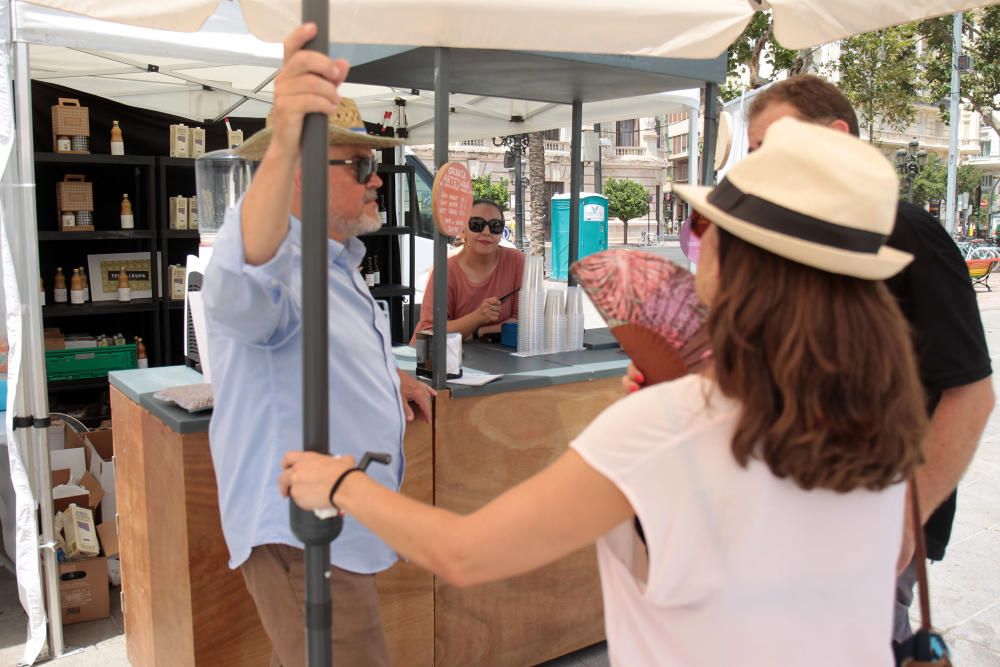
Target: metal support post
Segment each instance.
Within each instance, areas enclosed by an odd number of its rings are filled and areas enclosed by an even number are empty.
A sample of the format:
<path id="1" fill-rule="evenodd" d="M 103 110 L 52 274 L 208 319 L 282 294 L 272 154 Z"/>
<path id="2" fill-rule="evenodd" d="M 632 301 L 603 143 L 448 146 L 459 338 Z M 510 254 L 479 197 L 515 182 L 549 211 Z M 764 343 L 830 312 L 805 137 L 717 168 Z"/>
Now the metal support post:
<path id="1" fill-rule="evenodd" d="M 446 388 L 447 284 L 447 240 L 435 226 L 434 237 L 433 303 L 432 372 L 432 386 L 436 389 Z M 450 51 L 446 48 L 436 48 L 435 53 L 435 71 L 434 76 L 435 88 L 434 111 L 434 149 L 435 165 L 438 169 L 448 161 L 449 121 L 449 63 Z"/>
<path id="2" fill-rule="evenodd" d="M 571 149 L 570 153 L 571 173 L 571 184 L 568 261 L 570 266 L 578 260 L 579 251 L 580 193 L 582 182 L 582 163 L 581 158 L 582 126 L 582 102 L 578 100 L 572 103 Z M 571 272 L 567 272 L 567 279 L 569 287 L 576 285 L 576 281 Z"/>

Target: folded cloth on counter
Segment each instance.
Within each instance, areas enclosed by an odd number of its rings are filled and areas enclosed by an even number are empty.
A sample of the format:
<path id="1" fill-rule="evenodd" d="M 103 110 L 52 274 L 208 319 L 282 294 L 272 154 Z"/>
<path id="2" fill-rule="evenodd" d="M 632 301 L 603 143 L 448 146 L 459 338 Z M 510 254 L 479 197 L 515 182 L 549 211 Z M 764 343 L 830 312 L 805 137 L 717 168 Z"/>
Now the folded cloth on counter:
<path id="1" fill-rule="evenodd" d="M 183 385 L 161 390 L 154 394 L 154 398 L 174 404 L 189 412 L 198 412 L 210 409 L 214 406 L 214 396 L 211 384 L 207 383 L 198 383 L 200 384 Z"/>

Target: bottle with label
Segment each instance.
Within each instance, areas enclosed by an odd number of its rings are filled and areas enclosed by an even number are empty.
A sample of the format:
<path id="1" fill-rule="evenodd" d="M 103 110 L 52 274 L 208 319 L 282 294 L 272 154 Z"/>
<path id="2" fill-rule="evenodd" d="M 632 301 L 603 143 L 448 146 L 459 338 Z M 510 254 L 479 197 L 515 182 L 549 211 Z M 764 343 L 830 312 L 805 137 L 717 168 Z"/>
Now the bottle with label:
<path id="1" fill-rule="evenodd" d="M 79 268 L 81 278 L 84 295 L 84 301 L 87 302 L 91 301 L 90 291 L 89 287 L 89 283 L 84 267 Z"/>
<path id="2" fill-rule="evenodd" d="M 44 307 L 46 304 L 46 295 L 44 283 L 44 277 L 40 276 L 39 292 L 40 306 Z"/>
<path id="3" fill-rule="evenodd" d="M 379 266 L 377 260 L 377 256 L 372 256 L 371 260 L 372 260 L 373 286 L 377 286 L 381 285 L 380 272 Z"/>
<path id="4" fill-rule="evenodd" d="M 79 305 L 84 303 L 84 295 L 82 283 L 82 279 L 80 275 L 80 271 L 77 267 L 73 272 L 70 283 L 70 304 Z"/>
<path id="5" fill-rule="evenodd" d="M 123 194 L 123 198 L 121 202 L 120 214 L 121 226 L 122 229 L 134 229 L 134 219 L 132 205 L 127 194 Z"/>
<path id="6" fill-rule="evenodd" d="M 148 360 L 145 346 L 141 337 L 136 337 L 137 363 L 138 368 L 144 369 L 148 367 Z"/>
<path id="7" fill-rule="evenodd" d="M 371 257 L 367 257 L 365 261 L 365 265 L 364 276 L 367 287 L 371 288 L 375 286 L 374 281 L 374 271 L 372 267 Z"/>
<path id="8" fill-rule="evenodd" d="M 111 132 L 111 138 L 110 142 L 111 148 L 111 155 L 124 155 L 124 144 L 121 130 L 117 120 L 114 120 Z"/>
<path id="9" fill-rule="evenodd" d="M 58 266 L 54 281 L 54 303 L 66 303 L 68 300 L 68 293 L 65 276 L 61 267 Z"/>
<path id="10" fill-rule="evenodd" d="M 380 193 L 378 196 L 377 201 L 379 213 L 379 217 L 380 221 L 383 226 L 387 224 L 387 212 L 386 210 L 384 196 Z"/>
<path id="11" fill-rule="evenodd" d="M 125 267 L 121 267 L 118 274 L 118 280 L 117 284 L 118 298 L 118 302 L 126 302 L 131 301 L 131 291 L 126 269 Z"/>

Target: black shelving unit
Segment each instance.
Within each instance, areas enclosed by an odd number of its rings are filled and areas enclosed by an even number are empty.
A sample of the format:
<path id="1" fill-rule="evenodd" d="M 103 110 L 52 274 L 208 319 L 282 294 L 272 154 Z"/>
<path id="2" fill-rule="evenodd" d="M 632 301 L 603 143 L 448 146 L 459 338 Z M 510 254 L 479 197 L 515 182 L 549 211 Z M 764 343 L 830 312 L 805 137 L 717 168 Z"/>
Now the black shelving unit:
<path id="1" fill-rule="evenodd" d="M 158 193 L 159 246 L 162 258 L 161 275 L 165 287 L 170 285 L 170 266 L 175 264 L 186 265 L 186 255 L 198 255 L 199 237 L 198 229 L 169 229 L 169 198 L 173 196 L 191 197 L 196 195 L 195 171 L 195 158 L 156 157 L 156 178 Z M 163 340 L 165 364 L 170 365 L 185 364 L 183 344 L 183 300 L 170 300 L 169 289 L 161 303 L 161 317 L 164 323 Z"/>

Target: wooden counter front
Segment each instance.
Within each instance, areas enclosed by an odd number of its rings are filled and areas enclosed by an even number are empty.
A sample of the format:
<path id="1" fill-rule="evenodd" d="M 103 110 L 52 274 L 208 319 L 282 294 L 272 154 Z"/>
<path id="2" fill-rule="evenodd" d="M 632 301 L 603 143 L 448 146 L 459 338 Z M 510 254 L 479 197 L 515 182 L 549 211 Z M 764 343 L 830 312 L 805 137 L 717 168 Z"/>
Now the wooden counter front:
<path id="1" fill-rule="evenodd" d="M 190 418 L 163 411 L 140 395 L 142 406 L 113 385 L 111 395 L 114 424 L 124 619 L 128 659 L 135 667 L 252 666 L 269 664 L 270 647 L 240 573 L 228 568 L 228 552 L 221 531 L 215 478 L 204 424 L 192 430 Z M 508 581 L 460 590 L 403 561 L 376 577 L 392 663 L 400 667 L 531 666 L 601 641 L 604 637 L 601 596 L 594 548 L 589 547 L 538 571 Z M 492 394 L 453 397 L 450 391 L 439 392 L 433 424 L 409 423 L 404 444 L 406 463 L 404 494 L 458 512 L 469 513 L 554 461 L 597 414 L 621 396 L 619 378 L 585 380 Z"/>

